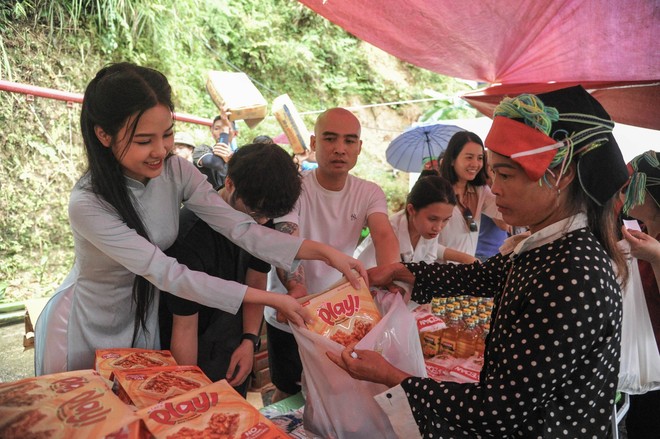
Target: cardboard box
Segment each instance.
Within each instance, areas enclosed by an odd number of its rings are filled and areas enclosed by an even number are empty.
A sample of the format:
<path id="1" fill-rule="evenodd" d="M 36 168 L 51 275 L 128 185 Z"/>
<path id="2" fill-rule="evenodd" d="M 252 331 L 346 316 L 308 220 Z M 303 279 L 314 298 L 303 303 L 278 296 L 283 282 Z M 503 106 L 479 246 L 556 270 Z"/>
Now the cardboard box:
<path id="1" fill-rule="evenodd" d="M 269 352 L 265 351 L 264 352 L 260 352 L 254 355 L 253 369 L 253 373 L 258 371 L 269 367 L 269 360 L 268 353 Z"/>
<path id="2" fill-rule="evenodd" d="M 266 368 L 261 370 L 257 371 L 253 374 L 253 378 L 250 387 L 253 389 L 258 389 L 263 387 L 271 383 L 271 380 L 269 368 Z"/>
<path id="3" fill-rule="evenodd" d="M 50 298 L 49 297 L 27 300 L 25 304 L 26 311 L 25 316 L 25 333 L 23 343 L 24 348 L 30 348 L 34 347 L 34 326 L 40 314 Z"/>
<path id="4" fill-rule="evenodd" d="M 259 349 L 259 352 L 262 352 L 267 350 L 267 336 L 268 335 L 264 334 L 260 336 L 261 341 Z"/>
<path id="5" fill-rule="evenodd" d="M 229 111 L 229 120 L 244 120 L 249 127 L 253 128 L 267 116 L 267 102 L 260 92 L 245 73 L 235 72 L 209 71 L 207 77 L 206 88 L 212 100 L 219 109 Z"/>
<path id="6" fill-rule="evenodd" d="M 309 149 L 310 134 L 306 127 L 295 106 L 287 94 L 276 97 L 273 103 L 272 112 L 288 139 L 293 152 L 300 155 Z"/>

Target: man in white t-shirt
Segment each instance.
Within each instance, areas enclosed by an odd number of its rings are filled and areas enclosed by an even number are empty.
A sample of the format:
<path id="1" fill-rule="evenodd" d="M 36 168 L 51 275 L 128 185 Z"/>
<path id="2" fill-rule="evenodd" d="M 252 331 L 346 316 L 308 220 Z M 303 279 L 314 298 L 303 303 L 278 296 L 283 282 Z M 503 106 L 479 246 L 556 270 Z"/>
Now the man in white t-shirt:
<path id="1" fill-rule="evenodd" d="M 399 260 L 399 244 L 388 219 L 387 201 L 383 190 L 374 183 L 349 175 L 349 171 L 355 166 L 362 147 L 360 122 L 350 111 L 342 108 L 332 108 L 318 116 L 310 144 L 311 150 L 316 153 L 318 168 L 303 175 L 303 190 L 296 207 L 291 214 L 275 220 L 275 228 L 281 231 L 328 244 L 351 256 L 358 243 L 363 227 L 368 227 L 375 246 L 377 264 L 388 264 Z M 264 313 L 266 319 L 271 380 L 276 387 L 273 402 L 300 391 L 300 379 L 302 368 L 297 345 L 288 325 L 278 322 L 275 309 L 267 308 Z M 323 291 L 339 280 L 340 276 L 315 261 L 302 261 L 298 270 L 290 274 L 274 269 L 269 273 L 268 290 L 289 294 L 298 297 Z"/>

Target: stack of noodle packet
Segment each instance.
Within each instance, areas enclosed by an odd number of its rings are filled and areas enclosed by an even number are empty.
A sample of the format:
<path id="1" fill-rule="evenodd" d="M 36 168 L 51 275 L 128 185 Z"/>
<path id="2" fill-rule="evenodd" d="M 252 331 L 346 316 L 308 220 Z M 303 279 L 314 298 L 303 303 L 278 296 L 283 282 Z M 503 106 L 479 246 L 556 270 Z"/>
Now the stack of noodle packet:
<path id="1" fill-rule="evenodd" d="M 29 378 L 9 383 L 0 383 L 0 438 L 8 438 L 50 437 L 55 438 L 111 438 L 140 439 L 144 437 L 146 431 L 143 423 L 135 413 L 112 392 L 107 383 L 95 370 L 78 370 Z"/>
<path id="2" fill-rule="evenodd" d="M 153 367 L 174 366 L 178 364 L 169 350 L 153 350 L 134 348 L 109 348 L 107 349 L 97 349 L 95 355 L 95 369 L 104 379 L 112 380 L 113 372 L 117 370 L 128 370 L 149 368 Z"/>
<path id="3" fill-rule="evenodd" d="M 169 366 L 132 370 L 118 370 L 114 372 L 114 380 L 117 386 L 117 395 L 122 401 L 139 409 L 148 407 L 182 394 L 199 389 L 213 383 L 199 367 L 190 365 L 188 366 Z"/>

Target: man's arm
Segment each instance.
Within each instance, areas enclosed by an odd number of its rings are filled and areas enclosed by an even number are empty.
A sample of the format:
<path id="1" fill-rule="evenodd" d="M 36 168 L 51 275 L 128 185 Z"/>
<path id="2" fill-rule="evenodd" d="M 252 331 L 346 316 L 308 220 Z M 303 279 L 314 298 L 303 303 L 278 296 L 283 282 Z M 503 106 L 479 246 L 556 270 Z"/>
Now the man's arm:
<path id="1" fill-rule="evenodd" d="M 179 315 L 173 314 L 172 330 L 170 346 L 170 350 L 178 365 L 197 365 L 198 341 L 198 313 L 190 315 Z"/>
<path id="2" fill-rule="evenodd" d="M 163 291 L 160 297 L 161 302 L 172 316 L 172 323 L 170 341 L 170 350 L 177 363 L 181 365 L 197 365 L 198 347 L 198 329 L 200 304 Z M 192 270 L 203 271 L 205 267 L 203 256 L 198 254 L 193 245 L 200 229 L 195 220 L 195 225 L 187 232 L 186 236 L 179 239 L 169 248 L 165 252 L 168 256 L 172 257 Z M 186 221 L 194 221 L 185 213 L 180 217 Z M 165 330 L 161 326 L 161 331 Z"/>
<path id="3" fill-rule="evenodd" d="M 230 146 L 224 143 L 216 143 L 213 148 L 213 152 L 214 156 L 222 159 L 223 163 L 228 163 L 232 156 L 233 156 L 233 152 Z"/>
<path id="4" fill-rule="evenodd" d="M 235 386 L 242 384 L 249 375 L 253 366 L 255 344 L 251 341 L 245 338 L 232 354 L 227 371 L 226 377 L 230 385 Z M 259 336 L 263 317 L 264 305 L 243 303 L 242 307 L 243 325 L 243 333 Z M 267 280 L 267 273 L 263 273 L 249 268 L 246 273 L 245 283 L 250 287 L 262 290 L 266 290 Z"/>
<path id="5" fill-rule="evenodd" d="M 376 262 L 378 266 L 390 264 L 396 262 L 400 262 L 400 252 L 398 240 L 386 214 L 378 212 L 368 215 L 367 222 L 373 242 L 376 255 Z"/>
<path id="6" fill-rule="evenodd" d="M 263 310 L 264 306 L 259 304 L 244 304 L 249 306 L 243 306 L 243 333 L 247 333 L 256 335 L 260 335 L 261 326 L 263 318 Z M 248 269 L 246 275 L 245 281 L 248 286 L 262 290 L 266 290 L 267 284 L 267 272 L 262 272 L 252 269 Z"/>
<path id="7" fill-rule="evenodd" d="M 286 289 L 288 294 L 296 298 L 304 297 L 307 293 L 305 285 L 304 267 L 300 264 L 294 272 L 289 272 L 285 270 L 278 268 L 276 270 L 278 277 Z M 293 236 L 299 236 L 298 225 L 292 222 L 275 223 L 275 229 L 283 233 L 289 234 Z"/>
<path id="8" fill-rule="evenodd" d="M 230 112 L 226 108 L 222 108 L 220 113 L 222 126 L 221 127 L 221 133 L 217 143 L 213 147 L 213 154 L 222 158 L 227 164 L 233 155 L 234 149 L 230 146 L 233 128 L 233 123 L 229 119 Z"/>
<path id="9" fill-rule="evenodd" d="M 227 161 L 221 156 L 215 153 L 215 151 L 206 153 L 200 156 L 198 160 L 194 161 L 197 167 L 202 167 L 216 171 L 226 174 L 227 172 Z"/>

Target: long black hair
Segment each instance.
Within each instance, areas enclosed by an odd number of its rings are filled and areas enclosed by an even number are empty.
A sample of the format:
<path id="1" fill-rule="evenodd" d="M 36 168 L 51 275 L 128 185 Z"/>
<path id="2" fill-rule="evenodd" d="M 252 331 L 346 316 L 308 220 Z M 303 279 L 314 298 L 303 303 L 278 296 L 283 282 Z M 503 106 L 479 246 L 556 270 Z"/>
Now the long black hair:
<path id="1" fill-rule="evenodd" d="M 468 142 L 473 142 L 480 145 L 484 154 L 484 165 L 472 181 L 469 181 L 468 184 L 474 186 L 481 186 L 486 184 L 487 180 L 485 161 L 485 152 L 484 143 L 478 135 L 472 132 L 466 131 L 459 131 L 452 136 L 443 155 L 440 167 L 440 175 L 448 180 L 453 186 L 458 180 L 458 176 L 454 168 L 454 163 L 460 153 Z"/>
<path id="2" fill-rule="evenodd" d="M 89 176 L 92 190 L 98 197 L 111 205 L 130 228 L 146 239 L 150 240 L 146 228 L 133 204 L 132 196 L 127 187 L 124 175 L 118 159 L 114 155 L 112 149 L 103 145 L 94 131 L 97 126 L 110 136 L 112 146 L 118 142 L 117 133 L 133 118 L 126 130 L 128 137 L 125 148 L 119 153 L 122 157 L 129 148 L 138 123 L 144 112 L 159 104 L 165 105 L 173 112 L 174 108 L 171 98 L 171 88 L 165 76 L 158 71 L 128 63 L 118 63 L 109 65 L 100 70 L 88 85 L 85 91 L 81 115 L 81 128 L 88 162 L 86 172 Z M 132 345 L 136 342 L 138 331 L 141 326 L 146 333 L 146 317 L 154 296 L 154 286 L 143 277 L 136 275 L 133 287 L 133 300 L 135 304 L 135 317 Z"/>
<path id="3" fill-rule="evenodd" d="M 454 206 L 458 203 L 452 186 L 448 180 L 438 175 L 427 175 L 418 179 L 407 196 L 406 204 L 411 204 L 416 211 L 424 208 L 431 204 L 438 203 L 445 203 Z"/>

